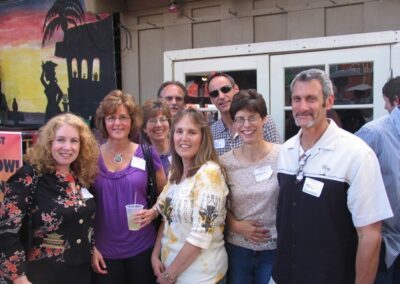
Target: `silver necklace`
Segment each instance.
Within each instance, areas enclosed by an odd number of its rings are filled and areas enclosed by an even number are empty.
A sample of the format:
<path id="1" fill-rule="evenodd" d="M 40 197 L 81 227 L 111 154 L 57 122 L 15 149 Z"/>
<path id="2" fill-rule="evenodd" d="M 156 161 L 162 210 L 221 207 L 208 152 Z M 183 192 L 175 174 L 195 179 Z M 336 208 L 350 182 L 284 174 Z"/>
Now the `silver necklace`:
<path id="1" fill-rule="evenodd" d="M 121 164 L 123 160 L 123 156 L 122 153 L 117 153 L 115 154 L 113 159 L 114 163 L 119 164 Z"/>

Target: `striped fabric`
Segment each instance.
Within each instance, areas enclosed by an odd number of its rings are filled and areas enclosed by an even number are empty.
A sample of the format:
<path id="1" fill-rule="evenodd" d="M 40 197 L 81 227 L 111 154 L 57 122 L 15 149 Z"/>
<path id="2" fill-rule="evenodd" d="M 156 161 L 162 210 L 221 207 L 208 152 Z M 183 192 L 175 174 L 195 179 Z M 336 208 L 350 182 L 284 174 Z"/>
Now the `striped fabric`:
<path id="1" fill-rule="evenodd" d="M 386 248 L 386 256 L 385 260 L 387 267 L 390 267 L 400 253 L 400 108 L 396 107 L 390 114 L 370 122 L 366 124 L 355 134 L 365 141 L 373 150 L 376 154 L 378 158 L 384 183 L 391 206 L 394 214 L 393 218 L 388 219 L 383 222 L 383 237 Z"/>

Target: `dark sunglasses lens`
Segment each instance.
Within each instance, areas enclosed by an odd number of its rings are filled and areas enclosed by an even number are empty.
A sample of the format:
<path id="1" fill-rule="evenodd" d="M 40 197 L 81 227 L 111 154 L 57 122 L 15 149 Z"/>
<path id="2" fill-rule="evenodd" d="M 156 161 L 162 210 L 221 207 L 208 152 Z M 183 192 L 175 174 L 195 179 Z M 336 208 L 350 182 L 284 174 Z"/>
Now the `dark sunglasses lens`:
<path id="1" fill-rule="evenodd" d="M 228 86 L 225 86 L 220 89 L 222 93 L 223 92 L 225 94 L 231 91 L 232 87 Z"/>
<path id="2" fill-rule="evenodd" d="M 211 92 L 209 92 L 209 96 L 213 98 L 214 98 L 218 97 L 219 93 L 219 90 L 215 90 Z"/>

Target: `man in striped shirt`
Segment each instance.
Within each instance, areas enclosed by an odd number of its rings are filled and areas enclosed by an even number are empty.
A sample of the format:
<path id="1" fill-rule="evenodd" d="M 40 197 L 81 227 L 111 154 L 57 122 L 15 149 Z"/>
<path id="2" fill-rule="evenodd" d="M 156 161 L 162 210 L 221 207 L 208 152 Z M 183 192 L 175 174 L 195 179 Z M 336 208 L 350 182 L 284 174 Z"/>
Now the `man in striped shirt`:
<path id="1" fill-rule="evenodd" d="M 400 107 L 397 103 L 400 96 L 400 76 L 388 81 L 384 86 L 382 90 L 385 101 L 385 108 L 391 113 L 366 124 L 355 134 L 365 141 L 373 150 L 376 154 L 378 158 L 385 187 L 394 215 L 394 217 L 384 220 L 382 228 L 383 242 L 381 251 L 380 264 L 376 282 L 377 284 L 400 283 Z"/>

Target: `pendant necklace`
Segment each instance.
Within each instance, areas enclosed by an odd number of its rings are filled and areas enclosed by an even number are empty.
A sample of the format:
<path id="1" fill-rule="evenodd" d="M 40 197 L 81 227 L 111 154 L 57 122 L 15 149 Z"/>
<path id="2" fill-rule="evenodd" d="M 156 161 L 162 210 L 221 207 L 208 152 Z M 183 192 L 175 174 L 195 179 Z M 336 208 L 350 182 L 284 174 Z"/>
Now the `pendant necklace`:
<path id="1" fill-rule="evenodd" d="M 119 164 L 121 164 L 123 160 L 123 156 L 122 153 L 117 153 L 115 154 L 113 159 L 114 163 Z"/>

